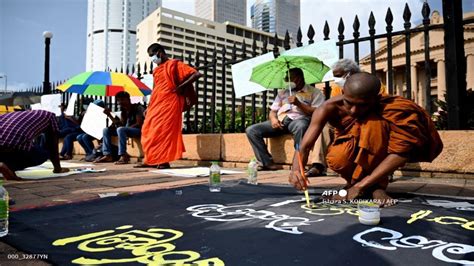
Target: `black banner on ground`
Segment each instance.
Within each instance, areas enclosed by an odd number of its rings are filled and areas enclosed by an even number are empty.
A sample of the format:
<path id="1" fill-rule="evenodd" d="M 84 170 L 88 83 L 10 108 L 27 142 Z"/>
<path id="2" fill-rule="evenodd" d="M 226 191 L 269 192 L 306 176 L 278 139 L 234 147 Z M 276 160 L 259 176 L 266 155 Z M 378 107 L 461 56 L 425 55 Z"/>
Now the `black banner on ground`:
<path id="1" fill-rule="evenodd" d="M 356 204 L 331 204 L 319 203 L 311 208 L 305 207 L 303 198 L 293 188 L 232 183 L 223 188 L 221 193 L 210 193 L 207 186 L 203 185 L 144 193 L 129 196 L 108 198 L 88 202 L 10 213 L 10 234 L 2 240 L 18 249 L 59 265 L 83 264 L 92 265 L 100 264 L 117 265 L 150 264 L 155 265 L 188 263 L 187 265 L 416 265 L 474 264 L 474 203 L 469 201 L 425 197 L 405 198 L 395 206 L 381 210 L 381 223 L 373 227 L 359 224 Z"/>

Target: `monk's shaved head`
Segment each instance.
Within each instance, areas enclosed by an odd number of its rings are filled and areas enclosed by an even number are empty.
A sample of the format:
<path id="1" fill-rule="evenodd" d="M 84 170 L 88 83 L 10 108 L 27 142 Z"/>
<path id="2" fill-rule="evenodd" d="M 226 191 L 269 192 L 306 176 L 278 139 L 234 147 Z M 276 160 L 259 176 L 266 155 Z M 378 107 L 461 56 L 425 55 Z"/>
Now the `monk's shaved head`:
<path id="1" fill-rule="evenodd" d="M 360 73 L 356 73 L 348 77 L 345 83 L 344 88 L 344 93 L 356 98 L 364 98 L 364 99 L 376 97 L 380 91 L 381 84 L 379 79 L 375 76 L 368 73 L 362 72 Z"/>

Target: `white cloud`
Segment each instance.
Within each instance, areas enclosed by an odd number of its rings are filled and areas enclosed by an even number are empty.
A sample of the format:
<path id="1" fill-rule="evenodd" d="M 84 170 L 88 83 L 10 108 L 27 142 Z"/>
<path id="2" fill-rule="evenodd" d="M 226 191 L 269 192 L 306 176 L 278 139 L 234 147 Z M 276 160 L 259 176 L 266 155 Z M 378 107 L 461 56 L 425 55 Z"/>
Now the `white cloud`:
<path id="1" fill-rule="evenodd" d="M 301 20 L 302 30 L 306 31 L 311 23 L 316 31 L 316 38 L 320 40 L 323 38 L 323 29 L 325 21 L 327 20 L 331 31 L 330 34 L 331 39 L 337 38 L 338 33 L 337 28 L 341 17 L 344 21 L 345 29 L 344 34 L 346 38 L 352 38 L 353 28 L 352 26 L 354 21 L 355 15 L 358 15 L 360 26 L 361 37 L 368 36 L 368 19 L 372 10 L 376 21 L 376 33 L 384 33 L 386 25 L 385 18 L 389 6 L 394 17 L 393 24 L 395 30 L 399 29 L 403 29 L 403 11 L 407 2 L 412 13 L 412 22 L 421 16 L 421 11 L 422 3 L 418 0 L 392 0 L 388 1 L 372 0 L 361 0 L 357 1 L 343 0 L 321 1 L 301 0 Z"/>

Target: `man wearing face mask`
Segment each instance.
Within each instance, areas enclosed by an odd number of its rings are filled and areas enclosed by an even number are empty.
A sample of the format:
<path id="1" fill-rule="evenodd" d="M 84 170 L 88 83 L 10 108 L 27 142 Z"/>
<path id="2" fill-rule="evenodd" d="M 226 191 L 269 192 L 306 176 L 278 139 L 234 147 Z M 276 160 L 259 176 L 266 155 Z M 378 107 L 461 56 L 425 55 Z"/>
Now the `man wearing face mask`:
<path id="1" fill-rule="evenodd" d="M 290 77 L 291 97 L 290 94 L 290 89 L 280 90 L 271 107 L 268 121 L 256 124 L 251 126 L 246 129 L 246 134 L 252 147 L 257 159 L 260 164 L 260 170 L 277 170 L 282 168 L 275 164 L 270 154 L 264 141 L 264 138 L 269 138 L 291 133 L 293 137 L 295 144 L 299 144 L 309 124 L 311 115 L 316 108 L 323 104 L 324 100 L 324 95 L 317 89 L 305 83 L 303 71 L 297 67 L 289 70 Z"/>
<path id="2" fill-rule="evenodd" d="M 182 111 L 185 104 L 185 99 L 184 95 L 188 89 L 193 89 L 191 85 L 202 75 L 197 70 L 189 66 L 178 60 L 168 58 L 164 49 L 159 43 L 154 43 L 148 47 L 147 51 L 151 59 L 157 66 L 153 71 L 154 87 L 147 110 L 146 117 L 143 125 L 141 141 L 144 153 L 144 164 L 136 167 L 156 167 L 161 169 L 170 167 L 170 162 L 181 158 L 182 154 L 185 150 L 182 135 Z"/>
<path id="3" fill-rule="evenodd" d="M 333 74 L 334 78 L 334 83 L 331 87 L 331 98 L 342 94 L 342 88 L 343 88 L 347 78 L 351 75 L 357 73 L 361 72 L 360 68 L 355 61 L 345 58 L 346 59 L 341 59 L 336 62 L 332 67 Z M 381 84 L 380 93 L 382 95 L 387 95 L 386 86 L 383 84 Z"/>

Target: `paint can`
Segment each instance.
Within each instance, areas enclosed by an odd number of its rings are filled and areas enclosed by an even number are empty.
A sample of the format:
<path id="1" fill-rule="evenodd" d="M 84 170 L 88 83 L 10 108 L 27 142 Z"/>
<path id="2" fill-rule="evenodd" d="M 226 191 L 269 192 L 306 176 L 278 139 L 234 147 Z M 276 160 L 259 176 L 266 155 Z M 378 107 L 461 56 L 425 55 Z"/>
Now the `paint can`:
<path id="1" fill-rule="evenodd" d="M 370 202 L 359 202 L 358 205 L 359 222 L 366 225 L 375 225 L 379 224 L 380 220 L 380 209 L 378 205 L 374 203 Z"/>

